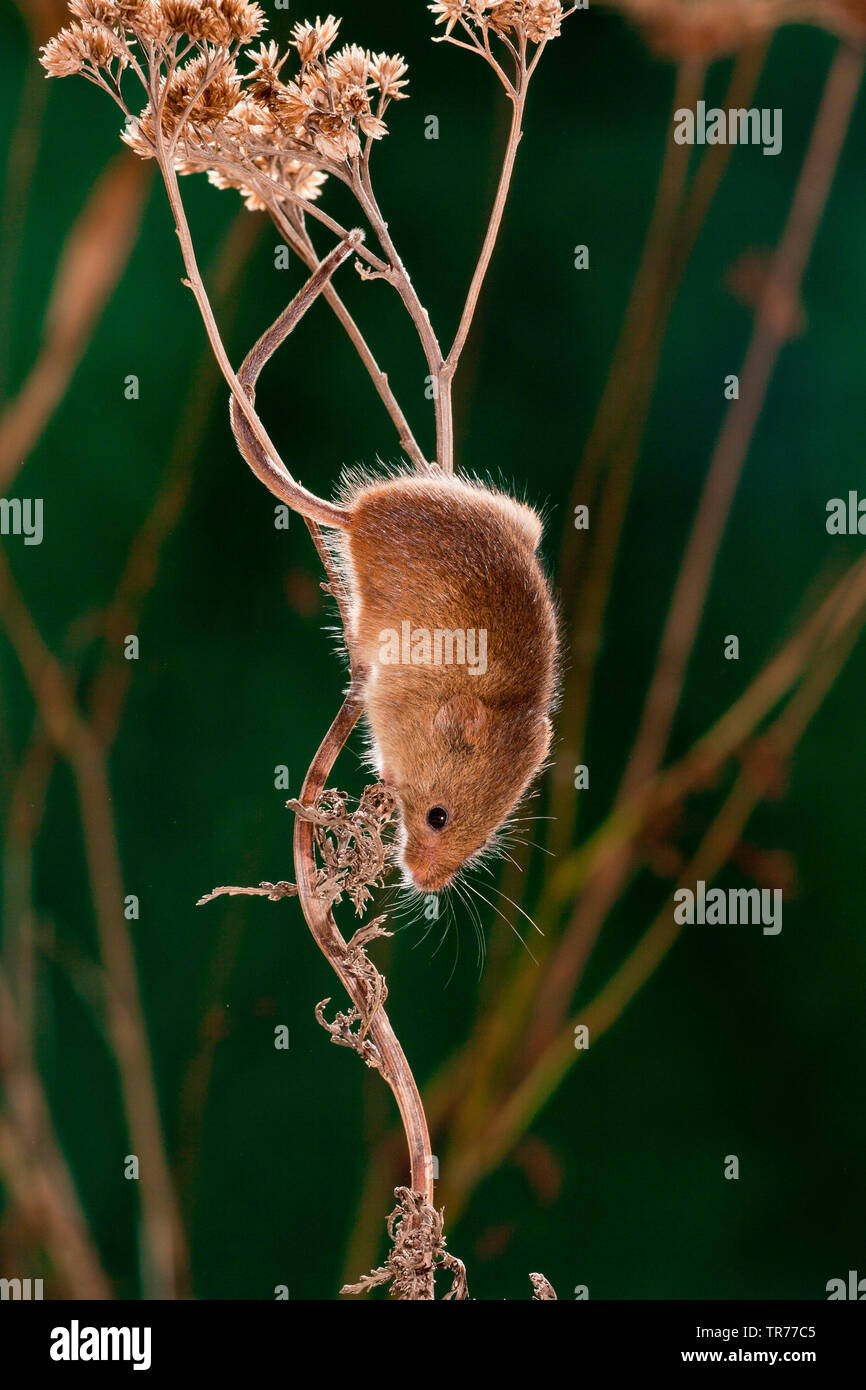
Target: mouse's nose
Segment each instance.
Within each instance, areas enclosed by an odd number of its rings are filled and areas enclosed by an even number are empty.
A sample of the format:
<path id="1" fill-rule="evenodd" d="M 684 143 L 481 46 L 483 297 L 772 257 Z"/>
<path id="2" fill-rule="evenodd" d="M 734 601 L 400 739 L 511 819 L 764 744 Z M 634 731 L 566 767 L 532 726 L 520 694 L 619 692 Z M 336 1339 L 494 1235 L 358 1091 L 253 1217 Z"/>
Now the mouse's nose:
<path id="1" fill-rule="evenodd" d="M 403 863 L 417 888 L 424 892 L 437 892 L 446 887 L 452 876 L 452 870 L 444 867 L 428 849 L 411 846 L 406 847 L 403 856 Z"/>

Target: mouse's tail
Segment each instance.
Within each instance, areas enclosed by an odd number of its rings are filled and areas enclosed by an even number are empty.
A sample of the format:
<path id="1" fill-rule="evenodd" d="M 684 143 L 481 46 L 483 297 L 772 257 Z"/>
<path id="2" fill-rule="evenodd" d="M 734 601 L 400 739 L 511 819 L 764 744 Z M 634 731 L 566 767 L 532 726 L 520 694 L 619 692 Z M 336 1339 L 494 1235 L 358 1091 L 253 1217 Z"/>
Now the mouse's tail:
<path id="1" fill-rule="evenodd" d="M 238 372 L 238 380 L 247 398 L 244 402 L 233 392 L 230 398 L 230 420 L 238 448 L 251 469 L 271 492 L 300 514 L 325 526 L 348 530 L 351 512 L 311 493 L 293 478 L 284 465 L 253 409 L 256 382 L 263 367 L 276 349 L 285 339 L 321 291 L 339 265 L 355 251 L 363 239 L 363 233 L 354 230 L 329 253 L 276 321 L 260 338 L 247 356 Z"/>

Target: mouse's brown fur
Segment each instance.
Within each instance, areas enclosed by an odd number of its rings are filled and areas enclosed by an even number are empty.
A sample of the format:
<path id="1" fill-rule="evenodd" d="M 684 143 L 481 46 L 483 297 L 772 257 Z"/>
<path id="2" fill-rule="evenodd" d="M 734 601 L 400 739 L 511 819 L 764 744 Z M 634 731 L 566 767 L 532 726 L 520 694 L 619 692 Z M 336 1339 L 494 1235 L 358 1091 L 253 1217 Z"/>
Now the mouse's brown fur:
<path id="1" fill-rule="evenodd" d="M 352 642 L 355 661 L 368 669 L 365 703 L 375 762 L 382 777 L 394 787 L 403 822 L 402 862 L 416 886 L 427 892 L 441 890 L 468 859 L 485 847 L 529 785 L 547 756 L 551 734 L 549 713 L 556 692 L 557 636 L 553 601 L 536 553 L 541 534 L 541 520 L 531 508 L 487 487 L 451 477 L 424 478 L 410 475 L 355 486 L 344 500 L 351 515 L 348 528 L 338 532 L 338 550 L 352 598 Z M 408 622 L 411 631 L 486 631 L 486 671 L 459 664 L 396 664 L 382 660 L 385 638 Z M 443 830 L 432 829 L 426 818 L 431 807 L 443 807 L 449 815 Z"/>

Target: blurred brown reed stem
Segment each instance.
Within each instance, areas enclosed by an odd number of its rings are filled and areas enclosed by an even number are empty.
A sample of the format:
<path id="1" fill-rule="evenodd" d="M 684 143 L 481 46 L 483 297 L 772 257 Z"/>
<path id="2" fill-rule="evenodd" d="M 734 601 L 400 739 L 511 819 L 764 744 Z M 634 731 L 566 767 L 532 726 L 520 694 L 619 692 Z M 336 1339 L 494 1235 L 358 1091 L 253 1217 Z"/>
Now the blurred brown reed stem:
<path id="1" fill-rule="evenodd" d="M 780 352 L 789 336 L 803 276 L 828 197 L 861 82 L 864 54 L 843 43 L 837 50 L 828 75 L 782 237 L 774 255 L 757 310 L 754 328 L 740 375 L 740 398 L 730 404 L 715 448 L 682 561 L 641 721 L 617 798 L 618 802 L 649 779 L 663 758 L 716 559 L 737 486 Z M 586 960 L 629 869 L 631 855 L 625 851 L 619 862 L 613 861 L 591 883 L 576 909 L 536 999 L 530 1051 L 543 1046 L 565 1013 Z"/>
<path id="2" fill-rule="evenodd" d="M 133 948 L 125 918 L 123 881 L 112 814 L 110 787 L 103 749 L 92 727 L 79 710 L 64 670 L 46 646 L 14 582 L 4 553 L 0 550 L 0 613 L 43 724 L 58 753 L 68 762 L 76 782 L 101 957 L 110 987 L 106 1000 L 106 1016 L 118 1069 L 131 1144 L 140 1161 L 140 1188 L 142 1223 L 142 1280 L 147 1297 L 173 1297 L 180 1281 L 185 1284 L 185 1244 L 164 1146 L 162 1126 L 137 979 Z"/>
<path id="3" fill-rule="evenodd" d="M 4 969 L 0 967 L 0 1075 L 3 1081 L 4 1107 L 0 1111 L 0 1168 L 13 1198 L 31 1228 L 41 1235 L 58 1276 L 71 1297 L 86 1299 L 110 1298 L 111 1290 L 92 1243 L 84 1214 L 54 1133 L 43 1089 L 22 1039 L 14 997 Z"/>
<path id="4" fill-rule="evenodd" d="M 215 404 L 221 377 L 209 348 L 203 348 L 196 363 L 174 435 L 161 484 L 148 513 L 129 547 L 127 559 L 113 598 L 99 622 L 103 638 L 103 658 L 91 684 L 89 702 L 92 720 L 107 747 L 115 738 L 132 676 L 132 666 L 120 656 L 124 635 L 135 630 L 144 604 L 155 585 L 164 545 L 177 526 L 188 499 L 203 431 Z M 208 272 L 213 300 L 221 308 L 227 333 L 231 331 L 239 302 L 232 294 L 260 238 L 263 224 L 239 212 L 229 225 Z"/>
<path id="5" fill-rule="evenodd" d="M 438 1195 L 447 1203 L 452 1223 L 479 1181 L 505 1157 L 581 1055 L 574 1047 L 575 1027 L 586 1025 L 595 1043 L 622 1015 L 624 1010 L 666 957 L 682 932 L 668 900 L 647 931 L 599 994 L 566 1023 L 515 1087 L 505 1096 L 504 1103 L 477 1132 L 476 1145 L 455 1155 L 448 1165 L 447 1189 Z M 779 760 L 789 760 L 861 634 L 866 611 L 862 606 L 855 623 L 813 667 L 764 738 Z M 710 883 L 727 862 L 751 816 L 767 790 L 752 766 L 744 766 L 692 859 L 679 878 L 680 886 L 693 884 L 698 878 Z"/>
<path id="6" fill-rule="evenodd" d="M 0 401 L 4 401 L 8 393 L 11 370 L 11 348 L 15 307 L 15 286 L 23 245 L 31 188 L 41 142 L 41 135 L 47 101 L 47 87 L 36 64 L 26 63 L 15 122 L 7 153 L 0 220 Z"/>
<path id="7" fill-rule="evenodd" d="M 559 570 L 565 612 L 572 615 L 571 667 L 567 670 L 559 728 L 561 741 L 551 778 L 550 819 L 546 843 L 554 853 L 562 853 L 571 843 L 576 802 L 572 769 L 581 762 L 603 626 L 637 464 L 654 391 L 666 328 L 687 264 L 731 157 L 731 145 L 709 146 L 700 159 L 690 188 L 685 187 L 691 149 L 672 140 L 673 111 L 694 105 L 703 90 L 706 68 L 692 59 L 678 65 L 671 115 L 667 126 L 665 152 L 653 214 L 609 374 L 575 482 L 568 515 L 579 502 L 591 504 L 591 531 L 578 533 L 566 520 Z M 766 46 L 745 48 L 736 58 L 723 106 L 748 106 L 766 57 Z M 581 556 L 582 540 L 588 553 Z"/>
<path id="8" fill-rule="evenodd" d="M 844 43 L 839 49 L 830 70 L 782 239 L 774 256 L 758 306 L 753 334 L 741 371 L 741 394 L 726 413 L 678 576 L 651 686 L 623 785 L 624 796 L 646 779 L 663 760 L 716 560 L 738 484 L 778 358 L 792 330 L 802 282 L 830 192 L 862 80 L 864 54 Z"/>
<path id="9" fill-rule="evenodd" d="M 178 522 L 189 495 L 194 461 L 204 424 L 213 407 L 220 378 L 210 349 L 204 348 L 196 365 L 164 475 L 152 506 L 131 545 L 112 602 L 98 621 L 104 647 L 87 698 L 92 724 L 106 754 L 115 740 L 131 678 L 131 666 L 117 657 L 123 634 L 136 629 L 143 605 L 155 585 L 164 544 Z M 4 864 L 4 954 L 8 957 L 14 948 L 14 970 L 10 970 L 18 1003 L 22 1047 L 28 1048 L 32 1029 L 31 1008 L 33 960 L 32 917 L 32 853 L 41 829 L 48 783 L 55 765 L 57 750 L 43 727 L 37 724 L 15 778 L 8 812 Z M 230 323 L 237 301 L 230 295 L 261 233 L 261 223 L 242 212 L 236 215 L 216 254 L 209 276 L 215 301 L 223 305 Z"/>
<path id="10" fill-rule="evenodd" d="M 150 171 L 125 150 L 113 159 L 99 177 L 65 241 L 44 319 L 42 343 L 36 360 L 19 389 L 0 414 L 0 490 L 8 489 L 63 397 L 100 316 L 127 263 L 138 234 L 146 194 L 150 184 Z"/>

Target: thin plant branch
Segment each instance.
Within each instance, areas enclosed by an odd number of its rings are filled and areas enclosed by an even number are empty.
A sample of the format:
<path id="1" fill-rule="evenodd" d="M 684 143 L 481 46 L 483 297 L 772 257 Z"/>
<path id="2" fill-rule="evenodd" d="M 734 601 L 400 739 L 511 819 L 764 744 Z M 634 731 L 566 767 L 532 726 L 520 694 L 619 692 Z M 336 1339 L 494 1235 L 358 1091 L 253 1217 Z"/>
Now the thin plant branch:
<path id="1" fill-rule="evenodd" d="M 368 1033 L 378 1058 L 377 1066 L 395 1096 L 406 1136 L 410 1165 L 410 1187 L 431 1205 L 433 1201 L 433 1165 L 428 1128 L 419 1092 L 406 1058 L 383 1008 L 379 1006 L 369 1020 Z M 294 855 L 299 899 L 308 925 L 320 949 L 341 981 L 360 1017 L 365 1015 L 367 1004 L 363 983 L 348 959 L 349 949 L 337 926 L 330 907 L 317 895 L 314 829 L 311 821 L 298 815 L 295 822 Z M 299 798 L 302 807 L 313 808 L 323 791 L 336 758 L 361 714 L 363 696 L 356 682 L 352 687 L 309 768 Z"/>

